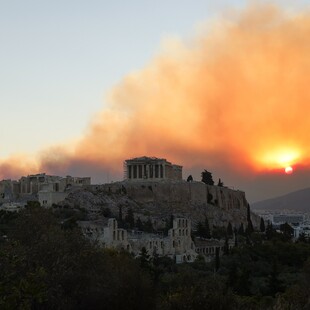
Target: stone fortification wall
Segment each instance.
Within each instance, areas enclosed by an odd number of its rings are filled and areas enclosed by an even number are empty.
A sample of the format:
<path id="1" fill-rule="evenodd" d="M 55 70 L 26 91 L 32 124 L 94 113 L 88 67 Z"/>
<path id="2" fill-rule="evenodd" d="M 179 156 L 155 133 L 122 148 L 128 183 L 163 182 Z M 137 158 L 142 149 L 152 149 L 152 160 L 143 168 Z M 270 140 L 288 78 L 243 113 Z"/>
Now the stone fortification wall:
<path id="1" fill-rule="evenodd" d="M 165 181 L 153 182 L 149 181 L 133 182 L 128 182 L 124 181 L 107 184 L 89 186 L 84 189 L 91 192 L 96 196 L 101 195 L 105 197 L 110 197 L 116 201 L 121 198 L 128 201 L 127 207 L 131 206 L 135 213 L 159 219 L 168 218 L 172 214 L 176 216 L 185 217 L 191 219 L 194 226 L 199 221 L 203 221 L 206 216 L 209 219 L 210 225 L 221 226 L 227 226 L 229 222 L 234 226 L 238 228 L 241 224 L 247 225 L 247 200 L 243 191 L 236 190 L 225 187 L 213 186 L 207 185 L 201 182 L 171 181 Z M 251 218 L 254 226 L 259 227 L 260 218 L 252 214 Z M 120 201 L 116 205 L 123 205 Z M 116 208 L 115 214 L 118 214 Z"/>
<path id="2" fill-rule="evenodd" d="M 68 193 L 66 192 L 57 192 L 49 191 L 45 192 L 41 191 L 38 194 L 38 201 L 40 202 L 41 206 L 47 207 L 51 207 L 54 204 L 56 204 L 64 200 L 68 195 Z"/>
<path id="3" fill-rule="evenodd" d="M 227 211 L 233 209 L 246 209 L 247 205 L 245 194 L 243 191 L 235 190 L 225 187 L 213 186 L 200 182 L 171 181 L 151 182 L 144 181 L 138 182 L 128 182 L 125 181 L 100 185 L 93 185 L 87 188 L 91 190 L 100 190 L 112 194 L 125 194 L 129 197 L 140 203 L 158 203 L 181 204 L 204 205 L 208 204 L 213 205 Z"/>

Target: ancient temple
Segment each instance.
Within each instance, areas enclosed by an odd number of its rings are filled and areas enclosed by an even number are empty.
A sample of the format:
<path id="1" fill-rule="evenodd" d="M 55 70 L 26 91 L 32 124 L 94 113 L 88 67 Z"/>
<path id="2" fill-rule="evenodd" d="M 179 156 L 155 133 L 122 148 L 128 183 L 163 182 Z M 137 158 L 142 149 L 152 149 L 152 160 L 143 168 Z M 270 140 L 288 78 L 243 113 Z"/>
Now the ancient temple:
<path id="1" fill-rule="evenodd" d="M 139 157 L 125 160 L 124 165 L 124 179 L 129 180 L 182 180 L 182 166 L 173 164 L 162 158 L 150 157 L 142 156 L 144 157 Z"/>

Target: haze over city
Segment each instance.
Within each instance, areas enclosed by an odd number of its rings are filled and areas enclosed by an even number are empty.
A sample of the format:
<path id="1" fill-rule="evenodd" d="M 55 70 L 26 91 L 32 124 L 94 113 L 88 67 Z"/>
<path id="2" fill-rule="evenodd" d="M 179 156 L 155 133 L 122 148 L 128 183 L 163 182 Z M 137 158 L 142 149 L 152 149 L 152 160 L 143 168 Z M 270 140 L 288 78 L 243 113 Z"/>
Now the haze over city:
<path id="1" fill-rule="evenodd" d="M 143 1 L 123 2 L 89 1 L 55 1 L 51 2 L 31 1 L 24 2 L 12 1 L 2 5 L 0 22 L 2 43 L 1 56 L 1 117 L 0 178 L 17 178 L 22 175 L 43 172 L 62 175 L 90 175 L 95 183 L 122 180 L 122 163 L 124 159 L 142 155 L 162 157 L 183 166 L 183 178 L 192 173 L 195 180 L 200 180 L 200 172 L 205 169 L 212 171 L 215 182 L 220 177 L 225 185 L 244 190 L 250 202 L 272 197 L 309 186 L 310 172 L 309 118 L 310 113 L 308 80 L 310 43 L 310 22 L 309 1 L 215 1 L 180 2 L 176 1 L 147 3 Z"/>

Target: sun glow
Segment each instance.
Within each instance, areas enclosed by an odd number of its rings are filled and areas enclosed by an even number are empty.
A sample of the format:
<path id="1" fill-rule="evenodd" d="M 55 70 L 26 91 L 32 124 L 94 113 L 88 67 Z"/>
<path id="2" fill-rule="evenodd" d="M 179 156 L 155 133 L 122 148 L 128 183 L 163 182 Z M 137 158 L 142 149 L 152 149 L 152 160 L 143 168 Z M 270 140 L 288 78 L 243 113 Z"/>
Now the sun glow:
<path id="1" fill-rule="evenodd" d="M 293 172 L 293 168 L 290 166 L 289 166 L 285 168 L 285 173 L 288 174 L 292 174 Z"/>
<path id="2" fill-rule="evenodd" d="M 273 169 L 276 168 L 284 168 L 286 173 L 292 173 L 293 170 L 291 166 L 292 165 L 297 163 L 301 156 L 300 152 L 296 150 L 278 150 L 280 151 L 276 151 L 269 153 L 263 157 L 263 164 L 268 167 Z"/>

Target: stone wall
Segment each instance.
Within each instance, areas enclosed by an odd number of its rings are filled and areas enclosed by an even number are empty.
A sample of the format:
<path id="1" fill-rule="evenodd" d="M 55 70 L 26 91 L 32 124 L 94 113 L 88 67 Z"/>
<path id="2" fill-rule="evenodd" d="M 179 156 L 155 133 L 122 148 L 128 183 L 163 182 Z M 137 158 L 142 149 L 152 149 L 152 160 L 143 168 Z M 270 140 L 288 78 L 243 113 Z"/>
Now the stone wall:
<path id="1" fill-rule="evenodd" d="M 124 182 L 118 182 L 100 185 L 93 185 L 85 188 L 96 195 L 99 193 L 108 195 L 114 199 L 118 199 L 115 197 L 127 197 L 128 203 L 133 202 L 139 206 L 139 208 L 134 208 L 134 212 L 148 215 L 154 218 L 168 218 L 172 213 L 176 216 L 186 217 L 191 219 L 195 225 L 198 221 L 203 220 L 207 216 L 211 225 L 222 226 L 227 226 L 229 222 L 235 227 L 239 227 L 241 223 L 247 225 L 247 201 L 244 192 L 225 187 L 207 185 L 201 182 L 171 181 L 147 182 L 149 181 L 133 182 Z M 252 222 L 255 227 L 259 227 L 260 218 L 252 213 Z"/>
<path id="2" fill-rule="evenodd" d="M 246 209 L 248 203 L 243 191 L 231 189 L 226 187 L 213 186 L 200 182 L 171 181 L 153 182 L 144 181 L 138 182 L 118 182 L 100 185 L 93 185 L 85 188 L 92 190 L 100 190 L 112 194 L 124 194 L 138 202 L 143 203 L 155 202 L 168 203 L 190 203 L 195 205 L 198 204 L 210 204 L 218 207 L 224 210 L 237 209 Z"/>
<path id="3" fill-rule="evenodd" d="M 117 219 L 111 218 L 103 229 L 88 223 L 85 226 L 82 221 L 78 223 L 82 229 L 84 235 L 92 240 L 100 241 L 103 247 L 110 248 L 114 248 L 118 250 L 126 250 L 139 257 L 144 247 L 149 256 L 157 255 L 162 256 L 167 256 L 173 259 L 178 263 L 187 262 L 193 262 L 197 256 L 194 243 L 191 238 L 191 224 L 190 220 L 182 218 L 174 219 L 172 228 L 168 231 L 168 236 L 158 235 L 141 232 L 128 231 L 118 227 Z"/>
<path id="4" fill-rule="evenodd" d="M 68 195 L 68 193 L 66 192 L 54 192 L 50 191 L 46 192 L 40 191 L 38 194 L 38 199 L 42 207 L 50 207 L 54 204 L 56 204 L 64 200 Z"/>

